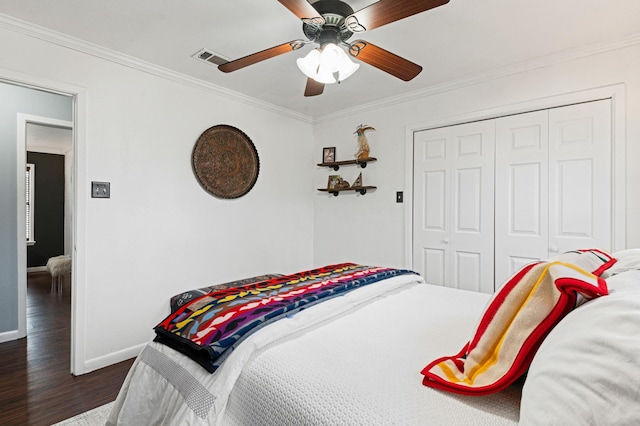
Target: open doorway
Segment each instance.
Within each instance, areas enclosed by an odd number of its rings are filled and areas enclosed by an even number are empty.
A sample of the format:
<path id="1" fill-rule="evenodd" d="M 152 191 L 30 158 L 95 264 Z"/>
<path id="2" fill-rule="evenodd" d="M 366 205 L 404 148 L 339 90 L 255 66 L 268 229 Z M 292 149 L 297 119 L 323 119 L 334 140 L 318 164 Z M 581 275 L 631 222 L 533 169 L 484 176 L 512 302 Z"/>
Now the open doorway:
<path id="1" fill-rule="evenodd" d="M 0 239 L 3 243 L 0 252 L 0 268 L 3 272 L 0 277 L 0 342 L 18 339 L 27 336 L 26 318 L 27 226 L 26 171 L 27 157 L 27 127 L 32 134 L 44 126 L 48 129 L 63 129 L 67 135 L 74 134 L 72 129 L 75 112 L 75 96 L 0 81 L 0 96 L 3 100 L 0 110 L 0 168 L 2 177 L 0 185 L 0 196 L 5 201 L 0 209 Z M 41 146 L 39 150 L 64 155 L 67 171 L 74 169 L 75 144 L 73 137 L 63 145 L 57 144 L 48 146 L 43 142 L 38 142 L 37 134 L 33 134 L 36 144 Z M 69 207 L 68 220 L 73 220 L 74 212 L 74 184 L 65 185 L 67 192 L 65 204 Z M 67 239 L 72 242 L 74 226 L 68 226 Z M 72 174 L 70 171 L 65 179 L 69 182 Z M 73 244 L 68 243 L 71 252 Z"/>
<path id="2" fill-rule="evenodd" d="M 62 274 L 56 278 L 56 286 L 46 267 L 49 259 L 60 256 L 68 256 L 72 263 L 73 247 L 74 193 L 72 181 L 74 159 L 73 140 L 73 122 L 40 116 L 17 113 L 18 170 L 24 158 L 26 172 L 25 191 L 19 190 L 18 205 L 25 204 L 24 229 L 19 225 L 18 233 L 27 236 L 26 259 L 20 256 L 19 268 L 25 268 L 25 286 L 18 290 L 26 297 L 25 320 L 28 347 L 40 347 L 43 341 L 57 341 L 57 351 L 67 359 L 61 361 L 65 364 L 70 363 L 69 352 L 71 344 L 71 302 L 72 280 L 70 274 Z M 54 329 L 42 321 L 57 324 Z"/>
<path id="3" fill-rule="evenodd" d="M 26 123 L 33 122 L 55 127 L 72 128 L 72 141 L 71 182 L 67 189 L 72 195 L 71 251 L 73 258 L 71 281 L 71 291 L 67 293 L 71 298 L 70 372 L 75 375 L 86 373 L 83 341 L 85 312 L 79 300 L 84 299 L 84 280 L 80 279 L 84 273 L 84 242 L 83 237 L 85 204 L 83 198 L 76 195 L 87 189 L 85 168 L 79 165 L 85 157 L 86 152 L 84 140 L 86 117 L 86 91 L 82 87 L 0 69 L 0 97 L 3 101 L 0 106 L 0 199 L 7 201 L 0 204 L 0 270 L 4 272 L 0 276 L 0 343 L 20 340 L 27 336 L 27 247 L 25 239 L 25 205 Z"/>
<path id="4" fill-rule="evenodd" d="M 62 123 L 51 124 L 49 120 L 32 118 L 25 123 L 27 173 L 31 178 L 26 183 L 27 192 L 25 196 L 27 201 L 26 230 L 28 235 L 27 252 L 27 272 L 40 272 L 45 270 L 48 259 L 61 255 L 72 256 L 73 192 L 71 181 L 71 175 L 73 160 L 73 136 L 71 122 L 62 128 Z"/>

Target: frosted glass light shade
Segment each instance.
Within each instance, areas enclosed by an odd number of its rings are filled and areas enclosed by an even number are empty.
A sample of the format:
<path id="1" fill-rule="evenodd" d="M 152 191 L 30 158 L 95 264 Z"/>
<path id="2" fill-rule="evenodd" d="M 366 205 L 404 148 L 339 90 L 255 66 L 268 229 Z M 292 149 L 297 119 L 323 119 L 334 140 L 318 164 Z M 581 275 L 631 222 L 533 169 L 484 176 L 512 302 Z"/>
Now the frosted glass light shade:
<path id="1" fill-rule="evenodd" d="M 354 63 L 348 58 L 344 52 L 342 52 L 344 56 L 344 60 L 342 62 L 340 66 L 339 73 L 339 80 L 341 81 L 345 80 L 358 70 L 360 64 Z"/>
<path id="2" fill-rule="evenodd" d="M 320 58 L 320 63 L 322 67 L 327 71 L 333 73 L 339 71 L 341 65 L 342 59 L 341 53 L 345 55 L 344 51 L 334 44 L 330 43 L 325 45 L 322 51 Z"/>
<path id="3" fill-rule="evenodd" d="M 344 80 L 353 74 L 359 68 L 359 64 L 355 64 L 349 59 L 344 51 L 333 43 L 328 43 L 320 49 L 315 49 L 309 53 L 306 57 L 297 59 L 297 64 L 301 71 L 308 77 L 325 84 L 330 84 Z"/>
<path id="4" fill-rule="evenodd" d="M 334 74 L 321 66 L 320 66 L 316 75 L 317 76 L 311 77 L 318 82 L 325 84 L 331 84 L 336 83 L 337 80 L 334 76 Z"/>
<path id="5" fill-rule="evenodd" d="M 298 58 L 296 62 L 299 68 L 304 74 L 310 78 L 314 78 L 317 74 L 318 68 L 320 61 L 320 53 L 316 48 L 307 54 L 304 58 Z"/>

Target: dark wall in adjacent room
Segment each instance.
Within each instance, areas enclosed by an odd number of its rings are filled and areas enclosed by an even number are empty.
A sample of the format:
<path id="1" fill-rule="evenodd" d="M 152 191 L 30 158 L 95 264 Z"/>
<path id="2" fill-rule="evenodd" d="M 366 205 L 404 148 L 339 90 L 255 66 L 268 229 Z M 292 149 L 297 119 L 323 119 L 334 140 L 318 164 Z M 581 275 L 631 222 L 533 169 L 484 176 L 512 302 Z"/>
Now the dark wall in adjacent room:
<path id="1" fill-rule="evenodd" d="M 64 226 L 65 166 L 64 155 L 49 154 L 33 152 L 27 152 L 27 162 L 35 164 L 34 211 L 34 238 L 37 244 L 27 247 L 27 267 L 45 266 L 49 258 L 64 254 Z"/>

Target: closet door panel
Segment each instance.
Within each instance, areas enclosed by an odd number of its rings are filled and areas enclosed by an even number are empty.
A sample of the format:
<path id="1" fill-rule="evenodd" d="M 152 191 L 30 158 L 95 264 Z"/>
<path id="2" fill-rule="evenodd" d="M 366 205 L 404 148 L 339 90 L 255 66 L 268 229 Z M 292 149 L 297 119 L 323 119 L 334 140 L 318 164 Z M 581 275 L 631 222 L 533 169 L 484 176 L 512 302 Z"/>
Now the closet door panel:
<path id="1" fill-rule="evenodd" d="M 478 122 L 467 124 L 418 132 L 414 136 L 414 239 L 413 243 L 414 269 L 421 273 L 429 283 L 477 291 L 493 292 L 493 200 L 494 122 Z"/>
<path id="2" fill-rule="evenodd" d="M 441 242 L 446 238 L 448 222 L 447 214 L 449 210 L 446 201 L 448 197 L 448 171 L 440 169 L 423 173 L 423 185 L 424 191 L 422 211 L 422 236 L 431 242 L 422 244 L 422 274 L 427 282 L 439 285 L 445 285 L 445 273 L 448 263 L 446 255 L 448 247 Z"/>
<path id="3" fill-rule="evenodd" d="M 423 219 L 423 230 L 435 232 L 444 232 L 446 228 L 446 216 L 447 210 L 445 204 L 448 195 L 447 180 L 447 170 L 435 170 L 433 171 L 424 172 L 423 177 L 424 181 L 423 184 L 425 191 L 423 199 L 424 204 L 422 209 L 424 214 Z"/>
<path id="4" fill-rule="evenodd" d="M 486 287 L 482 273 L 483 265 L 483 254 L 478 252 L 467 252 L 460 250 L 455 251 L 454 264 L 454 281 L 457 285 L 458 288 L 479 292 L 493 292 L 484 287 Z"/>
<path id="5" fill-rule="evenodd" d="M 548 233 L 549 229 L 548 212 L 548 111 L 537 111 L 535 112 L 515 115 L 496 119 L 496 131 L 495 234 L 495 280 L 497 288 L 527 263 L 548 257 Z"/>
<path id="6" fill-rule="evenodd" d="M 560 161 L 556 163 L 556 171 L 555 175 L 556 181 L 557 209 L 557 222 L 554 227 L 557 237 L 580 238 L 590 239 L 594 236 L 594 228 L 593 209 L 594 205 L 593 194 L 594 189 L 592 183 L 596 177 L 594 173 L 592 159 L 578 160 Z"/>
<path id="7" fill-rule="evenodd" d="M 544 191 L 541 187 L 542 177 L 541 163 L 530 163 L 528 164 L 514 164 L 510 166 L 509 175 L 510 190 L 508 194 L 512 208 L 509 219 L 509 230 L 512 235 L 523 236 L 535 236 L 537 237 L 541 235 L 541 196 Z"/>
<path id="8" fill-rule="evenodd" d="M 475 234 L 481 233 L 481 222 L 482 218 L 481 203 L 482 168 L 473 168 L 471 169 L 460 169 L 456 171 L 455 181 L 456 187 L 454 192 L 456 196 L 455 205 L 455 228 L 456 232 L 465 232 Z"/>
<path id="9" fill-rule="evenodd" d="M 449 274 L 445 271 L 450 269 L 450 252 L 449 247 L 445 242 L 448 238 L 450 219 L 450 167 L 452 152 L 450 145 L 450 132 L 448 128 L 443 128 L 423 132 L 419 132 L 414 135 L 414 162 L 413 263 L 413 268 L 423 276 L 426 282 L 433 284 L 446 286 Z"/>
<path id="10" fill-rule="evenodd" d="M 446 285 L 445 276 L 446 265 L 445 258 L 446 253 L 445 250 L 437 249 L 423 248 L 421 253 L 423 257 L 423 276 L 426 282 L 437 285 L 444 286 Z"/>
<path id="11" fill-rule="evenodd" d="M 451 127 L 451 139 L 453 143 L 452 174 L 452 228 L 449 237 L 452 254 L 452 262 L 450 275 L 453 287 L 492 293 L 494 288 L 493 282 L 494 278 L 493 242 L 494 226 L 494 189 L 495 123 L 491 121 L 481 121 Z"/>
<path id="12" fill-rule="evenodd" d="M 612 195 L 611 166 L 611 112 L 609 99 L 551 109 L 549 113 L 550 157 L 550 212 L 551 216 L 550 245 L 552 252 L 563 252 L 580 248 L 590 248 L 595 247 L 609 250 L 611 246 L 611 199 Z"/>

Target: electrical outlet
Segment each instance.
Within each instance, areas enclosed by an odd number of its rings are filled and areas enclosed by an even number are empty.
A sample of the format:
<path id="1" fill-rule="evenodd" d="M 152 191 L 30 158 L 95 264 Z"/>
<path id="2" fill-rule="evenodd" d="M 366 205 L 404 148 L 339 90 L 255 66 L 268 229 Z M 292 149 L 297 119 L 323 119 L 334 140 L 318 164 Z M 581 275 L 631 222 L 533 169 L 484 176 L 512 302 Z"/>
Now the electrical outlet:
<path id="1" fill-rule="evenodd" d="M 403 203 L 403 193 L 402 191 L 398 191 L 397 193 L 396 191 L 396 202 L 399 203 Z"/>
<path id="2" fill-rule="evenodd" d="M 110 182 L 92 182 L 91 188 L 91 198 L 110 198 Z"/>

